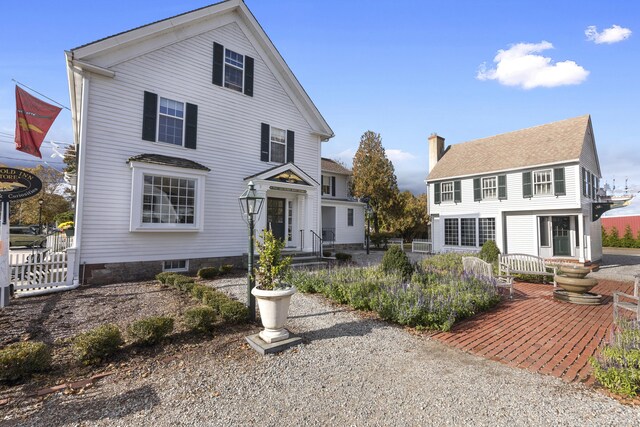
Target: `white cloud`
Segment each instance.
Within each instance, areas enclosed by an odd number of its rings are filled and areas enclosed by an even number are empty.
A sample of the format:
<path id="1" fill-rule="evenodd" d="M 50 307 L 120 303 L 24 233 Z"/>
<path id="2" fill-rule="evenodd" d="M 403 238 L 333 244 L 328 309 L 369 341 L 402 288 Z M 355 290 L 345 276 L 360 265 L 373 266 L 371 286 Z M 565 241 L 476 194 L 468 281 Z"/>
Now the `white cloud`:
<path id="1" fill-rule="evenodd" d="M 543 41 L 537 44 L 529 43 L 520 43 L 513 45 L 507 50 L 499 50 L 494 59 L 497 67 L 488 69 L 484 63 L 478 68 L 477 79 L 482 80 L 496 80 L 501 84 L 508 86 L 519 86 L 525 89 L 531 89 L 537 87 L 551 87 L 580 84 L 587 78 L 589 72 L 571 60 L 553 63 L 551 58 L 539 55 L 540 52 L 554 48 L 550 42 Z"/>
<path id="2" fill-rule="evenodd" d="M 624 28 L 618 25 L 614 25 L 611 27 L 606 29 L 599 33 L 596 26 L 589 26 L 585 31 L 585 35 L 587 36 L 587 40 L 595 42 L 597 44 L 610 44 L 619 42 L 627 39 L 631 36 L 632 32 L 629 28 Z"/>
<path id="3" fill-rule="evenodd" d="M 399 162 L 415 159 L 415 155 L 411 153 L 403 151 L 399 149 L 387 149 L 385 151 L 387 156 L 390 161 L 394 163 Z"/>

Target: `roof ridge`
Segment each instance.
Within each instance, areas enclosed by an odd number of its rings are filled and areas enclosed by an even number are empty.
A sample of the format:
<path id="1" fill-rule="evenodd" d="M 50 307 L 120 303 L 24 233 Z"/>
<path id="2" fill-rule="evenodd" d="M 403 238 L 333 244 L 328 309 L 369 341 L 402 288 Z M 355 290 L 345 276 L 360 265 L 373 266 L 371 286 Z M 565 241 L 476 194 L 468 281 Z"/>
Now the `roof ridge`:
<path id="1" fill-rule="evenodd" d="M 571 121 L 581 119 L 586 117 L 590 117 L 590 114 L 586 114 L 574 117 L 566 119 L 558 120 L 551 122 L 532 126 L 525 128 L 500 133 L 484 137 L 461 142 L 459 143 L 449 145 L 453 147 L 458 145 L 476 143 L 481 142 L 488 139 L 502 136 L 514 133 L 522 132 L 546 126 L 554 125 L 559 123 Z"/>

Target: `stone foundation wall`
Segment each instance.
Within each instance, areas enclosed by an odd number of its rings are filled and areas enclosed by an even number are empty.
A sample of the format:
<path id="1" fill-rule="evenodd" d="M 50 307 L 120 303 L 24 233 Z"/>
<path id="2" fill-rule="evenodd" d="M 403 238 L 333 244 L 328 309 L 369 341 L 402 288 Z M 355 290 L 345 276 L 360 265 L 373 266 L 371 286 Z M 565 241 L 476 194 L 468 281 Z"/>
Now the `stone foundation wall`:
<path id="1" fill-rule="evenodd" d="M 140 261 L 138 262 L 110 263 L 96 264 L 87 264 L 80 267 L 80 282 L 83 284 L 98 285 L 123 282 L 130 282 L 153 279 L 157 273 L 162 272 L 163 266 L 163 261 Z M 189 271 L 180 274 L 195 275 L 200 268 L 218 266 L 226 264 L 231 264 L 238 269 L 243 267 L 243 256 L 236 256 L 232 257 L 202 258 L 188 260 Z"/>

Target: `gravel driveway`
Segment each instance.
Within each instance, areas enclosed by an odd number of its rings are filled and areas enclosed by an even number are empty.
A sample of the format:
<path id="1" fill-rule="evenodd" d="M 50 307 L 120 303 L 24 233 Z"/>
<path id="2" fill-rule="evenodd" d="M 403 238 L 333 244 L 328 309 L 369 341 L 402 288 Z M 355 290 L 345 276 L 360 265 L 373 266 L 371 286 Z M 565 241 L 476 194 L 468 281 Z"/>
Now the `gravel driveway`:
<path id="1" fill-rule="evenodd" d="M 36 425 L 40 426 L 85 425 L 113 426 L 270 425 L 304 426 L 381 425 L 387 426 L 442 425 L 504 426 L 525 425 L 625 426 L 640 425 L 640 408 L 628 407 L 579 385 L 568 384 L 556 378 L 535 374 L 470 355 L 340 306 L 335 306 L 319 296 L 296 294 L 293 298 L 288 326 L 291 331 L 303 336 L 305 344 L 276 356 L 259 356 L 239 339 L 231 343 L 231 351 L 222 358 L 218 353 L 186 348 L 184 359 L 157 365 L 143 376 L 127 376 L 119 373 L 101 380 L 95 387 L 77 395 L 56 394 L 27 408 L 31 414 L 25 419 L 3 421 L 1 425 Z M 215 285 L 243 299 L 246 283 L 239 279 L 216 280 Z"/>

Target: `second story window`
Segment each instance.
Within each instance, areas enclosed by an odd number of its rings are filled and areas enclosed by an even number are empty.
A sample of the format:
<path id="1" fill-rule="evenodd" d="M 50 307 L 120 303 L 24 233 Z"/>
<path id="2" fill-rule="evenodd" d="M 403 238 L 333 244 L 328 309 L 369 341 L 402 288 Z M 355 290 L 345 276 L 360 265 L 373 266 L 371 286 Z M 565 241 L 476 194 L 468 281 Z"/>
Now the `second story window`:
<path id="1" fill-rule="evenodd" d="M 184 115 L 184 103 L 160 97 L 159 113 L 158 118 L 158 141 L 181 146 L 183 145 Z"/>
<path id="2" fill-rule="evenodd" d="M 323 175 L 322 178 L 322 195 L 330 195 L 331 193 L 331 176 L 327 176 Z"/>
<path id="3" fill-rule="evenodd" d="M 286 131 L 275 127 L 271 127 L 270 138 L 270 161 L 277 163 L 285 163 L 286 155 Z"/>
<path id="4" fill-rule="evenodd" d="M 242 93 L 243 90 L 244 56 L 228 49 L 225 49 L 224 80 L 224 86 Z"/>
<path id="5" fill-rule="evenodd" d="M 441 198 L 442 202 L 453 202 L 454 200 L 454 185 L 453 181 L 448 181 L 450 182 L 443 182 L 442 184 L 441 191 L 442 193 Z"/>
<path id="6" fill-rule="evenodd" d="M 553 178 L 551 169 L 538 171 L 533 172 L 534 194 L 535 196 L 552 195 L 553 193 L 552 184 Z"/>
<path id="7" fill-rule="evenodd" d="M 497 177 L 488 177 L 486 178 L 482 178 L 482 199 L 493 199 L 497 198 Z"/>

